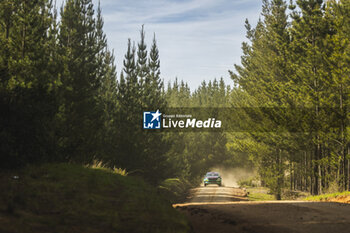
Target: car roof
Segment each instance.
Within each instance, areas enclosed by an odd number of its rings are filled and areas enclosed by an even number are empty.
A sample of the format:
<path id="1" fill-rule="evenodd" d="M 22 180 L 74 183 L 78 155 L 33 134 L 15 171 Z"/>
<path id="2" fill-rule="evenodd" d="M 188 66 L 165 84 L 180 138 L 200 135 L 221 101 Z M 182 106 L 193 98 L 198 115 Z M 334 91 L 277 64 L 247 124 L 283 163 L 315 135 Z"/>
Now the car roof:
<path id="1" fill-rule="evenodd" d="M 217 172 L 207 172 L 206 176 L 207 175 L 217 176 L 220 174 Z"/>

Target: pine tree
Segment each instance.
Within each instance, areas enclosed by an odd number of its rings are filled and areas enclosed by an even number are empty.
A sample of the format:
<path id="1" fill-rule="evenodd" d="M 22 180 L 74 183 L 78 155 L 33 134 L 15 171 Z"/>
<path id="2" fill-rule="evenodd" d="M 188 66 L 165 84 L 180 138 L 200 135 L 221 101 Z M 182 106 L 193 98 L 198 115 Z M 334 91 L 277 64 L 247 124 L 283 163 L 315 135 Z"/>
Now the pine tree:
<path id="1" fill-rule="evenodd" d="M 101 117 L 103 114 L 98 104 L 98 92 L 101 85 L 101 76 L 98 76 L 99 72 L 99 64 L 98 59 L 99 55 L 102 51 L 103 38 L 98 38 L 96 32 L 102 28 L 96 29 L 96 21 L 94 18 L 94 12 L 93 5 L 91 0 L 68 0 L 65 5 L 61 9 L 61 18 L 59 39 L 60 53 L 62 61 L 62 70 L 61 74 L 63 86 L 61 90 L 62 100 L 61 104 L 62 120 L 59 129 L 61 129 L 61 140 L 64 154 L 71 160 L 81 162 L 90 162 L 97 154 L 99 139 L 98 129 L 102 127 L 103 123 Z"/>
<path id="2" fill-rule="evenodd" d="M 145 79 L 148 77 L 149 70 L 147 62 L 147 47 L 145 43 L 145 36 L 144 25 L 142 25 L 142 28 L 140 32 L 140 42 L 138 43 L 137 58 L 137 62 L 136 71 L 139 81 L 141 87 L 144 87 L 145 85 L 149 85 L 150 81 Z"/>
<path id="3" fill-rule="evenodd" d="M 160 77 L 160 68 L 159 51 L 157 45 L 155 34 L 154 35 L 153 40 L 148 60 L 149 72 L 148 78 L 150 83 L 150 91 L 152 91 L 152 95 L 150 100 L 147 106 L 151 109 L 163 109 L 165 106 L 165 101 L 163 93 L 162 95 L 162 90 L 164 86 L 162 81 Z"/>
<path id="4" fill-rule="evenodd" d="M 55 72 L 56 66 L 53 55 L 56 48 L 54 32 L 51 27 L 55 19 L 51 4 L 44 0 L 34 1 L 5 1 L 0 2 L 0 81 L 1 126 L 2 130 L 1 136 L 1 167 L 13 167 L 23 165 L 29 162 L 53 160 L 55 153 L 55 142 L 51 126 L 57 109 L 55 91 L 59 80 Z"/>
<path id="5" fill-rule="evenodd" d="M 104 22 L 102 16 L 102 11 L 100 5 L 100 1 L 98 4 L 97 12 L 96 25 L 95 29 L 96 37 L 96 45 L 95 43 L 97 53 L 96 55 L 98 71 L 97 76 L 98 74 L 98 78 L 102 79 L 106 73 L 105 66 L 104 68 L 105 57 L 110 55 L 105 54 L 109 52 L 107 48 L 107 41 L 106 36 L 103 30 Z"/>
<path id="6" fill-rule="evenodd" d="M 124 64 L 123 71 L 121 74 L 119 83 L 117 89 L 118 103 L 119 107 L 117 120 L 118 132 L 118 155 L 113 163 L 128 170 L 140 170 L 143 162 L 141 158 L 143 149 L 141 145 L 142 141 L 141 129 L 142 115 L 141 89 L 140 84 L 138 81 L 137 72 L 137 68 L 135 58 L 135 53 L 136 49 L 129 38 L 128 42 L 128 46 L 123 63 Z"/>
<path id="7" fill-rule="evenodd" d="M 285 130 L 283 123 L 275 120 L 280 119 L 288 118 L 288 112 L 272 112 L 270 107 L 276 107 L 280 109 L 283 107 L 291 108 L 288 104 L 293 97 L 292 93 L 287 91 L 289 81 L 289 73 L 287 52 L 289 47 L 289 39 L 287 18 L 286 11 L 286 2 L 279 0 L 272 1 L 263 1 L 263 8 L 262 13 L 263 19 L 258 22 L 256 28 L 252 29 L 248 22 L 246 21 L 247 37 L 251 42 L 251 44 L 243 43 L 243 52 L 242 63 L 243 67 L 236 66 L 239 75 L 231 74 L 236 83 L 253 98 L 257 106 L 252 106 L 247 113 L 253 121 L 258 116 L 263 119 L 254 128 L 259 129 L 267 132 L 278 129 Z M 264 164 L 266 171 L 261 171 L 268 176 L 264 178 L 269 181 L 269 185 L 271 189 L 275 194 L 277 199 L 281 199 L 281 191 L 283 186 L 284 174 L 284 161 L 287 159 L 290 148 L 286 149 L 290 138 L 289 134 L 278 134 L 276 133 L 264 134 L 253 132 L 248 132 L 254 140 L 272 148 L 267 153 L 260 157 L 261 163 L 268 160 L 270 165 Z M 242 121 L 245 118 L 241 117 Z"/>
<path id="8" fill-rule="evenodd" d="M 339 127 L 338 136 L 334 139 L 340 147 L 336 154 L 341 154 L 341 163 L 336 165 L 339 167 L 338 171 L 333 172 L 333 176 L 337 177 L 338 173 L 342 174 L 342 178 L 339 177 L 339 183 L 343 190 L 350 190 L 350 163 L 348 153 L 349 155 L 349 129 L 346 110 L 350 104 L 348 95 L 345 91 L 349 89 L 350 84 L 349 79 L 350 71 L 348 67 L 349 59 L 349 54 L 348 52 L 350 48 L 349 40 L 350 38 L 348 32 L 350 28 L 349 26 L 350 20 L 350 2 L 346 0 L 344 1 L 329 1 L 326 8 L 327 21 L 333 22 L 331 30 L 335 32 L 333 36 L 328 36 L 326 41 L 328 46 L 332 49 L 332 55 L 327 57 L 328 61 L 331 65 L 331 70 L 332 82 L 330 86 L 334 93 L 333 100 L 336 111 L 339 118 Z"/>
<path id="9" fill-rule="evenodd" d="M 123 70 L 125 74 L 125 76 L 127 87 L 127 94 L 133 95 L 137 95 L 134 97 L 138 97 L 140 95 L 139 90 L 139 86 L 138 82 L 137 75 L 135 60 L 135 46 L 131 46 L 131 41 L 129 38 L 128 43 L 128 47 L 126 55 L 125 53 L 125 58 L 123 62 L 124 66 Z"/>
<path id="10" fill-rule="evenodd" d="M 116 67 L 114 63 L 115 58 L 112 51 L 108 51 L 106 35 L 103 30 L 104 21 L 103 21 L 101 8 L 99 3 L 97 11 L 96 28 L 96 35 L 97 39 L 96 46 L 97 53 L 96 60 L 98 65 L 97 78 L 101 80 L 101 83 L 98 94 L 99 100 L 99 105 L 103 113 L 101 117 L 104 126 L 99 129 L 100 141 L 99 157 L 103 159 L 107 164 L 112 162 L 117 151 L 117 147 L 115 143 L 117 136 L 117 120 L 116 122 L 118 108 L 117 95 L 117 76 Z"/>
<path id="11" fill-rule="evenodd" d="M 308 1 L 299 0 L 297 3 L 301 10 L 302 15 L 298 17 L 295 13 L 292 29 L 292 35 L 293 39 L 292 46 L 292 50 L 297 51 L 292 58 L 293 64 L 293 79 L 294 85 L 299 85 L 299 98 L 309 107 L 313 108 L 314 113 L 313 120 L 315 128 L 309 130 L 314 132 L 313 138 L 314 150 L 314 156 L 313 161 L 315 165 L 312 191 L 313 195 L 322 193 L 322 168 L 321 162 L 323 157 L 322 150 L 323 144 L 326 139 L 321 137 L 320 132 L 326 131 L 327 124 L 323 120 L 324 113 L 321 108 L 327 106 L 329 101 L 328 84 L 329 71 L 327 63 L 325 59 L 328 55 L 324 43 L 327 34 L 330 34 L 329 27 L 329 22 L 325 19 L 323 1 L 320 0 Z"/>

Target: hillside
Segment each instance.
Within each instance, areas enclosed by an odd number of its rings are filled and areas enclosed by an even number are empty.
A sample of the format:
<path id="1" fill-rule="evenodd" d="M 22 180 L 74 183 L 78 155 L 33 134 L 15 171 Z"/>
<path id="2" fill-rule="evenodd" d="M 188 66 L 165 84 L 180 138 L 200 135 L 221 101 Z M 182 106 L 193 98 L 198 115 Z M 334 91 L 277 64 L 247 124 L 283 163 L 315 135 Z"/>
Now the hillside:
<path id="1" fill-rule="evenodd" d="M 170 203 L 158 195 L 156 190 L 138 178 L 119 175 L 105 169 L 95 169 L 69 164 L 50 164 L 38 166 L 30 166 L 24 169 L 8 172 L 2 172 L 0 178 L 0 190 L 4 190 L 0 194 L 0 232 L 19 232 L 23 233 L 40 232 L 82 232 L 86 233 L 95 232 L 159 232 L 163 233 L 170 232 L 189 232 L 189 227 L 186 218 L 171 207 Z"/>

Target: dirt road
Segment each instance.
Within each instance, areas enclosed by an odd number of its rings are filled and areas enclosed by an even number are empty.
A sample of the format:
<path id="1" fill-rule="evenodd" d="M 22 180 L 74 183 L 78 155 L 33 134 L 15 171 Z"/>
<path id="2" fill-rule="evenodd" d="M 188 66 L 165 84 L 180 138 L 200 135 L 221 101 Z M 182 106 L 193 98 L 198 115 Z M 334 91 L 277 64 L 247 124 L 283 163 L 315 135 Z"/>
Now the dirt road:
<path id="1" fill-rule="evenodd" d="M 312 233 L 346 233 L 350 232 L 350 204 L 315 202 L 287 201 L 252 202 L 248 201 L 243 190 L 236 188 L 208 186 L 210 187 L 201 187 L 193 190 L 193 197 L 186 203 L 178 204 L 174 206 L 186 214 L 189 218 L 192 224 L 195 233 L 242 233 L 289 233 L 293 232 Z"/>

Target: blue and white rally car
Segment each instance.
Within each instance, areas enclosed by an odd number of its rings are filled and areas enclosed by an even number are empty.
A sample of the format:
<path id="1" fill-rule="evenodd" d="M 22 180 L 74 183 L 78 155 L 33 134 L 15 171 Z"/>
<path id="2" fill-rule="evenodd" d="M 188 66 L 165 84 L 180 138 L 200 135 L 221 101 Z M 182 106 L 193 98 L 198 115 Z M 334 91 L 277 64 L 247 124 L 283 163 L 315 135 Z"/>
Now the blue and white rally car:
<path id="1" fill-rule="evenodd" d="M 204 181 L 204 186 L 207 186 L 209 184 L 216 184 L 220 186 L 222 185 L 222 179 L 219 173 L 217 172 L 207 172 L 204 178 L 203 183 Z"/>

